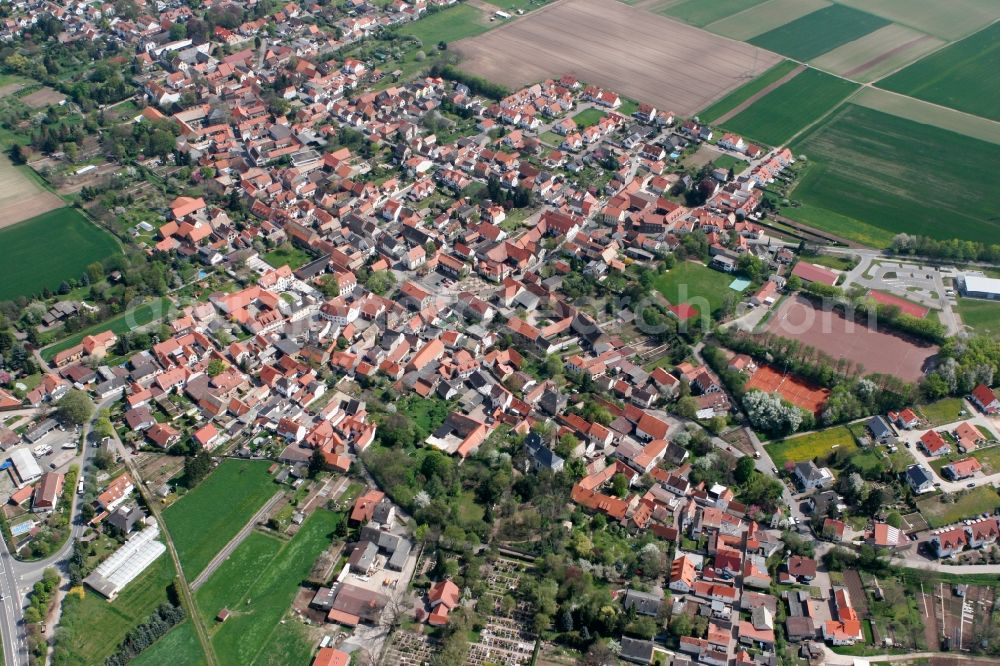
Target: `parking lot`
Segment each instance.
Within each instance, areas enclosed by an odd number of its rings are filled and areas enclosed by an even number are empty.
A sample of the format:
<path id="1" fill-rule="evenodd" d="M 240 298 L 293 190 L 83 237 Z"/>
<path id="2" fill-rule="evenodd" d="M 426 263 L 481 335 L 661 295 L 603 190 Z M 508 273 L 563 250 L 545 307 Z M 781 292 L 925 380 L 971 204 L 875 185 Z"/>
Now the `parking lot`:
<path id="1" fill-rule="evenodd" d="M 23 449 L 30 451 L 43 472 L 54 471 L 65 472 L 77 454 L 77 443 L 79 439 L 79 429 L 66 430 L 58 427 L 49 432 L 33 443 L 28 443 L 22 438 L 21 443 L 7 450 L 3 458 L 9 458 L 11 453 L 16 450 Z M 17 488 L 17 481 L 14 476 L 15 472 L 11 466 L 6 474 L 0 476 L 0 491 L 6 499 Z M 45 452 L 38 456 L 36 452 Z"/>

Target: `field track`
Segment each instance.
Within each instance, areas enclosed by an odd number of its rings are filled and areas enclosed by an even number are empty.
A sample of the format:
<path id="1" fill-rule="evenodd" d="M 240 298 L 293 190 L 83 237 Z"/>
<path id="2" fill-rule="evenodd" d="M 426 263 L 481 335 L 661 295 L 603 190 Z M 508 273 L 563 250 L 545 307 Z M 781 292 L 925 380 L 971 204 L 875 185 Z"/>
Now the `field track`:
<path id="1" fill-rule="evenodd" d="M 853 78 L 862 73 L 872 68 L 895 55 L 903 51 L 922 43 L 931 41 L 935 39 L 928 35 L 921 35 L 908 42 L 901 44 L 850 70 L 844 73 L 844 78 Z"/>
<path id="2" fill-rule="evenodd" d="M 453 48 L 463 56 L 461 69 L 513 88 L 569 73 L 583 81 L 607 88 L 627 97 L 652 103 L 658 108 L 683 115 L 692 115 L 745 82 L 749 70 L 763 71 L 781 60 L 780 56 L 746 44 L 732 41 L 676 21 L 610 0 L 562 0 L 530 13 L 530 20 L 516 20 L 482 35 L 454 43 Z"/>
<path id="3" fill-rule="evenodd" d="M 806 69 L 805 65 L 800 65 L 786 75 L 762 89 L 740 104 L 722 116 L 712 121 L 714 124 L 721 125 L 750 106 L 758 100 L 790 80 Z"/>

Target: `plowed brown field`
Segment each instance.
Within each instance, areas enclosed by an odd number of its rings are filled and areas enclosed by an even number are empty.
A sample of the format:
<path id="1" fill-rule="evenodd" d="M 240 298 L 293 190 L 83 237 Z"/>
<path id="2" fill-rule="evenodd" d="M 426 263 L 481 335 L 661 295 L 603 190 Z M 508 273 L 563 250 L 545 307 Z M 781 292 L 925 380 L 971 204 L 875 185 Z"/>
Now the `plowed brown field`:
<path id="1" fill-rule="evenodd" d="M 460 68 L 512 88 L 564 74 L 572 74 L 582 81 L 609 89 L 629 98 L 654 104 L 659 109 L 683 115 L 693 114 L 747 80 L 748 76 L 758 74 L 780 61 L 780 56 L 744 43 L 736 42 L 613 0 L 561 0 L 482 35 L 457 42 L 453 46 L 463 57 Z"/>

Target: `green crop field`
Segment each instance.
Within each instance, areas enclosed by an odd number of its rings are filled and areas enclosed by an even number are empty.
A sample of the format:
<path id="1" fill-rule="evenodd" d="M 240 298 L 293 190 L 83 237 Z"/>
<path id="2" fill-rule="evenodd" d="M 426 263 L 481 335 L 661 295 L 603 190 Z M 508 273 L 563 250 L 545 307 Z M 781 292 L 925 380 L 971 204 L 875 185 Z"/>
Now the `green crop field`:
<path id="1" fill-rule="evenodd" d="M 176 547 L 185 575 L 193 580 L 211 560 L 278 489 L 267 472 L 270 462 L 227 459 L 213 472 L 189 493 L 165 510 L 163 515 Z"/>
<path id="2" fill-rule="evenodd" d="M 733 276 L 695 262 L 680 262 L 667 272 L 655 278 L 654 287 L 673 304 L 689 303 L 703 314 L 709 314 L 721 306 L 725 295 L 729 291 L 728 286 L 733 281 Z M 704 312 L 704 303 L 708 303 L 709 313 Z"/>
<path id="3" fill-rule="evenodd" d="M 143 326 L 163 317 L 168 313 L 171 302 L 166 298 L 161 298 L 141 305 L 99 324 L 96 324 L 45 348 L 41 353 L 44 360 L 49 361 L 57 354 L 80 343 L 84 337 L 110 330 L 117 334 L 125 333 L 138 327 Z"/>
<path id="4" fill-rule="evenodd" d="M 589 108 L 571 117 L 578 127 L 583 128 L 589 127 L 597 124 L 600 120 L 606 116 L 605 112 L 597 108 Z"/>
<path id="5" fill-rule="evenodd" d="M 206 622 L 210 624 L 220 611 L 235 600 L 244 597 L 255 582 L 255 578 L 246 572 L 262 572 L 282 548 L 283 542 L 275 537 L 259 532 L 251 532 L 230 556 L 196 593 L 196 600 L 200 611 Z"/>
<path id="6" fill-rule="evenodd" d="M 448 43 L 483 33 L 490 28 L 489 21 L 483 11 L 469 4 L 460 4 L 434 13 L 418 20 L 409 23 L 398 30 L 400 34 L 413 36 L 419 38 L 426 49 L 432 48 L 442 41 Z"/>
<path id="7" fill-rule="evenodd" d="M 763 143 L 774 146 L 783 144 L 799 132 L 819 119 L 858 88 L 855 84 L 814 69 L 807 69 L 759 99 L 746 109 L 724 123 L 727 129 Z"/>
<path id="8" fill-rule="evenodd" d="M 88 221 L 75 209 L 67 207 L 53 210 L 0 230 L 0 244 L 4 259 L 3 279 L 0 283 L 0 300 L 11 300 L 18 297 L 39 294 L 46 286 L 54 292 L 64 280 L 80 278 L 89 264 L 122 252 L 119 244 L 113 236 Z"/>
<path id="9" fill-rule="evenodd" d="M 948 41 L 952 41 L 966 36 L 972 32 L 995 21 L 997 17 L 997 0 L 949 0 L 945 2 L 938 0 L 838 0 L 841 4 L 845 4 L 885 18 Z"/>
<path id="10" fill-rule="evenodd" d="M 741 86 L 699 113 L 699 118 L 704 122 L 713 122 L 791 72 L 799 65 L 791 60 L 785 60 L 773 66 L 751 81 Z"/>
<path id="11" fill-rule="evenodd" d="M 803 61 L 807 61 L 844 44 L 859 38 L 890 23 L 885 19 L 847 6 L 835 4 L 811 13 L 747 40 L 751 44 Z"/>
<path id="12" fill-rule="evenodd" d="M 762 3 L 766 0 L 684 0 L 655 11 L 661 14 L 674 18 L 699 27 L 703 27 L 713 22 L 727 17 Z"/>
<path id="13" fill-rule="evenodd" d="M 790 197 L 803 203 L 803 209 L 785 208 L 783 214 L 816 227 L 863 242 L 883 244 L 895 234 L 903 232 L 944 239 L 957 238 L 995 243 L 1000 242 L 1000 221 L 996 217 L 996 202 L 1000 196 L 1000 181 L 986 165 L 996 163 L 996 145 L 862 107 L 848 104 L 793 143 L 792 151 L 808 158 L 808 167 Z"/>
<path id="14" fill-rule="evenodd" d="M 991 513 L 1000 507 L 1000 495 L 990 486 L 981 486 L 963 494 L 949 494 L 954 501 L 945 503 L 941 501 L 943 496 L 937 495 L 916 501 L 916 505 L 919 511 L 927 521 L 930 529 L 936 529 L 985 512 Z"/>
<path id="15" fill-rule="evenodd" d="M 845 425 L 792 437 L 767 444 L 764 447 L 777 468 L 782 469 L 786 462 L 801 462 L 827 456 L 836 448 L 848 451 L 855 451 L 857 447 L 854 437 Z"/>
<path id="16" fill-rule="evenodd" d="M 242 548 L 260 550 L 260 544 L 245 541 L 228 561 L 212 577 L 221 576 L 222 581 L 235 580 L 241 576 L 250 578 L 249 586 L 243 583 L 231 589 L 228 597 L 212 594 L 220 601 L 225 599 L 225 607 L 236 610 L 229 619 L 215 630 L 212 639 L 221 664 L 285 663 L 290 664 L 303 664 L 308 662 L 313 647 L 302 636 L 279 624 L 288 610 L 297 592 L 297 587 L 310 571 L 315 560 L 331 543 L 331 535 L 345 516 L 320 509 L 311 514 L 292 540 L 283 544 L 270 562 L 258 569 L 236 571 L 228 567 Z M 283 644 L 284 657 L 276 662 L 270 644 L 277 640 Z"/>
<path id="17" fill-rule="evenodd" d="M 958 312 L 963 323 L 971 328 L 974 332 L 984 335 L 990 335 L 996 338 L 1000 338 L 1000 302 L 966 298 L 958 298 Z"/>
<path id="18" fill-rule="evenodd" d="M 1000 121 L 1000 22 L 993 25 L 924 58 L 896 73 L 877 82 L 879 87 L 898 92 L 931 102 L 995 120 Z"/>
<path id="19" fill-rule="evenodd" d="M 744 41 L 779 27 L 807 14 L 830 5 L 827 0 L 768 0 L 765 2 L 707 25 L 705 29 L 740 41 Z"/>
<path id="20" fill-rule="evenodd" d="M 110 602 L 100 595 L 86 587 L 82 600 L 77 594 L 69 594 L 64 598 L 59 629 L 57 653 L 62 657 L 55 663 L 90 665 L 103 665 L 106 658 L 114 652 L 128 631 L 146 621 L 155 608 L 168 600 L 167 589 L 174 577 L 174 570 L 169 555 L 164 553 L 142 574 L 126 586 L 114 601 Z"/>
<path id="21" fill-rule="evenodd" d="M 203 666 L 207 663 L 193 626 L 190 620 L 185 620 L 161 638 L 130 662 L 131 666 L 160 666 L 165 663 L 174 666 Z"/>

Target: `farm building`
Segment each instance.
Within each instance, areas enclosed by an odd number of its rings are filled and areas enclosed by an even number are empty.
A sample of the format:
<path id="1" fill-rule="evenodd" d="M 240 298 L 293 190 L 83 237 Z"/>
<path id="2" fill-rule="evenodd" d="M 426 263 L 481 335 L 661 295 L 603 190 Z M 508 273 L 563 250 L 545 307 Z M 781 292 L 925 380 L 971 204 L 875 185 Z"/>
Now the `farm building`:
<path id="1" fill-rule="evenodd" d="M 957 280 L 960 293 L 964 296 L 972 298 L 977 298 L 993 300 L 1000 300 L 1000 279 L 986 277 L 979 275 L 964 275 Z"/>

